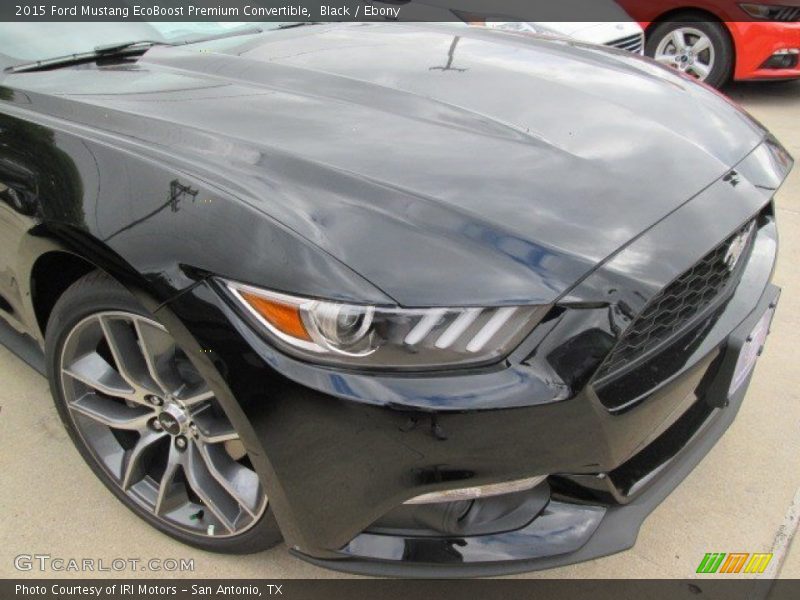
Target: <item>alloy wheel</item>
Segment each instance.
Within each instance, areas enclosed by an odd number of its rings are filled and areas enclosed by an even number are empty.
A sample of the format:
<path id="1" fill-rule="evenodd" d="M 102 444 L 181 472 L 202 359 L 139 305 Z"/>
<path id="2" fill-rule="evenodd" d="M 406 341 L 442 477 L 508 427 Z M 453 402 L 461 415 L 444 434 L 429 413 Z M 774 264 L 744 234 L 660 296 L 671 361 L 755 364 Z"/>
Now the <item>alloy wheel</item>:
<path id="1" fill-rule="evenodd" d="M 708 35 L 694 27 L 680 27 L 672 31 L 659 42 L 654 55 L 655 60 L 661 63 L 693 76 L 704 82 L 709 76 L 714 68 L 716 59 L 714 46 Z"/>
<path id="2" fill-rule="evenodd" d="M 70 417 L 83 441 L 111 480 L 134 502 L 162 522 L 195 535 L 209 537 L 228 537 L 242 533 L 257 523 L 267 507 L 267 498 L 238 434 L 207 384 L 166 330 L 154 320 L 132 313 L 116 311 L 98 313 L 82 320 L 67 335 L 60 356 L 61 386 Z"/>

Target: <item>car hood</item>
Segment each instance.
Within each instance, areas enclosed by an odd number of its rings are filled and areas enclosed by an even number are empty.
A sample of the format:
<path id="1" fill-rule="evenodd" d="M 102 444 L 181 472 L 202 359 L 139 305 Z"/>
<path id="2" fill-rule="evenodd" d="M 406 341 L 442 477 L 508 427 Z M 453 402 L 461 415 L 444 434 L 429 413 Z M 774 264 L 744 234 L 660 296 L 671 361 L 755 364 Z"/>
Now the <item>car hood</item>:
<path id="1" fill-rule="evenodd" d="M 39 110 L 68 114 L 69 119 L 169 150 L 176 159 L 186 157 L 213 177 L 235 182 L 238 197 L 330 253 L 402 305 L 552 302 L 599 263 L 726 173 L 764 139 L 764 130 L 722 96 L 640 57 L 564 41 L 442 25 L 351 24 L 310 26 L 177 48 L 154 48 L 132 66 L 61 70 L 12 76 L 15 86 L 49 94 Z"/>

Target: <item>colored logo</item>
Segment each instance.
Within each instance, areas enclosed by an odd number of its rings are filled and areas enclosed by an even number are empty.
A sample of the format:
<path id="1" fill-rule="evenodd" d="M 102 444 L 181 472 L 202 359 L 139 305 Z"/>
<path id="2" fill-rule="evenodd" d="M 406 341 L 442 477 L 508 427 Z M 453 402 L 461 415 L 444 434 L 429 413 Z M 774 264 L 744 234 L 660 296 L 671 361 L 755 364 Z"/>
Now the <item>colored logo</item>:
<path id="1" fill-rule="evenodd" d="M 773 557 L 773 553 L 706 553 L 696 570 L 697 573 L 712 574 L 763 573 Z"/>

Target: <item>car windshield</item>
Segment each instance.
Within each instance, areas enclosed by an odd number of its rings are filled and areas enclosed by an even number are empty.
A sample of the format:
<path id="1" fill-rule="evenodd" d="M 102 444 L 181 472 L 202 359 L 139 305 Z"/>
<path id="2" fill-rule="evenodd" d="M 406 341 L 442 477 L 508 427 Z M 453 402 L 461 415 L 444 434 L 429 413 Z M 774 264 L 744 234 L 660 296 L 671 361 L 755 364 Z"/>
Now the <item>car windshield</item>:
<path id="1" fill-rule="evenodd" d="M 293 23 L 273 22 L 264 23 L 244 22 L 66 22 L 15 23 L 0 23 L 0 54 L 7 56 L 13 63 L 33 62 L 71 55 L 93 52 L 95 48 L 140 41 L 174 44 L 190 43 L 227 35 L 245 34 L 284 27 Z"/>

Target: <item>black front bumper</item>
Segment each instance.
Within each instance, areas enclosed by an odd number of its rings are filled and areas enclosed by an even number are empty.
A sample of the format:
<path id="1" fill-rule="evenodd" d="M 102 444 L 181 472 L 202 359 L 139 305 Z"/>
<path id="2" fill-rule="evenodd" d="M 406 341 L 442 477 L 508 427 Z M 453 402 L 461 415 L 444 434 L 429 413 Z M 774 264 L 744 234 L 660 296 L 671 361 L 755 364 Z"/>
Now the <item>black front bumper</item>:
<path id="1" fill-rule="evenodd" d="M 770 283 L 777 252 L 777 234 L 767 181 L 757 181 L 759 170 L 744 163 L 741 177 L 720 179 L 625 247 L 568 293 L 522 345 L 500 365 L 446 373 L 388 374 L 362 373 L 306 364 L 282 354 L 253 328 L 211 280 L 204 280 L 158 311 L 159 318 L 194 359 L 234 422 L 266 487 L 272 510 L 291 551 L 304 559 L 336 569 L 362 573 L 408 575 L 487 575 L 544 568 L 593 558 L 631 547 L 643 519 L 695 466 L 732 421 L 745 393 L 746 384 L 727 397 L 734 363 L 751 329 L 780 291 Z M 622 331 L 619 320 L 640 313 L 648 300 L 756 214 L 759 223 L 750 254 L 733 293 L 717 311 L 676 343 L 670 364 L 645 390 L 638 384 L 616 392 L 630 395 L 619 410 L 609 408 L 592 376 Z M 518 480 L 548 474 L 549 495 L 546 502 L 513 527 L 451 533 L 383 528 L 382 521 L 410 499 L 426 493 Z"/>
<path id="2" fill-rule="evenodd" d="M 724 353 L 720 355 L 713 380 L 709 382 L 709 394 L 697 401 L 708 405 L 708 410 L 695 411 L 697 416 L 707 415 L 695 422 L 681 424 L 692 428 L 690 438 L 673 456 L 669 456 L 643 492 L 624 505 L 572 503 L 563 499 L 551 501 L 546 509 L 526 526 L 518 530 L 492 535 L 457 538 L 403 537 L 362 533 L 341 550 L 342 559 L 319 559 L 294 551 L 298 556 L 320 566 L 353 573 L 388 576 L 423 577 L 488 576 L 539 570 L 589 560 L 622 551 L 634 546 L 642 522 L 698 464 L 732 423 L 745 397 L 750 377 L 730 397 L 727 392 L 741 348 L 762 315 L 776 306 L 780 293 L 780 289 L 770 284 L 753 312 L 727 337 Z"/>

